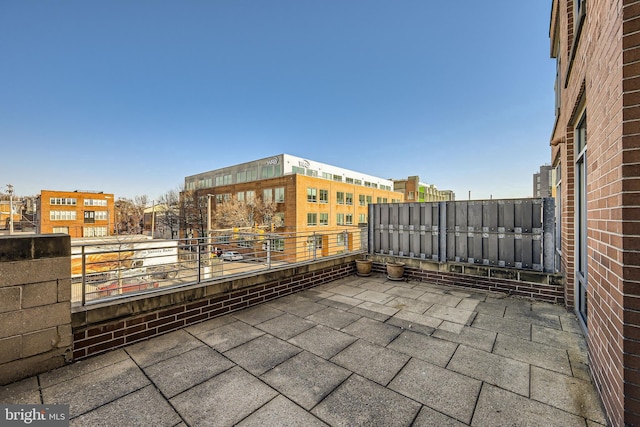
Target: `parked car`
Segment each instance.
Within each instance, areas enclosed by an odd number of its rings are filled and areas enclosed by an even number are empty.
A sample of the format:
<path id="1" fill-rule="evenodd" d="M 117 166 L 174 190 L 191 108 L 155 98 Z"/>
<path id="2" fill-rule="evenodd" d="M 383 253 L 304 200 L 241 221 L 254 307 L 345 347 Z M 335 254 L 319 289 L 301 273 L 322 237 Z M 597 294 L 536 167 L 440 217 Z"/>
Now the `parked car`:
<path id="1" fill-rule="evenodd" d="M 243 256 L 239 253 L 235 251 L 225 251 L 224 253 L 223 251 L 221 258 L 224 260 L 233 261 L 242 260 Z"/>

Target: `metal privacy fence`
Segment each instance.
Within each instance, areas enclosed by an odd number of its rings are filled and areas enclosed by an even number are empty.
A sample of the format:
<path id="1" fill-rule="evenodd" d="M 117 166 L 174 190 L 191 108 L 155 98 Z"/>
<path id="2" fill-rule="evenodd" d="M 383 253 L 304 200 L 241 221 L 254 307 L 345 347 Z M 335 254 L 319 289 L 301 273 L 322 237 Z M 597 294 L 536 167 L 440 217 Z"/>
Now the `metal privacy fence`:
<path id="1" fill-rule="evenodd" d="M 414 203 L 373 204 L 369 208 L 369 252 L 393 256 L 426 259 L 442 262 L 455 262 L 553 272 L 555 251 L 554 242 L 554 198 L 526 198 L 516 199 Z"/>

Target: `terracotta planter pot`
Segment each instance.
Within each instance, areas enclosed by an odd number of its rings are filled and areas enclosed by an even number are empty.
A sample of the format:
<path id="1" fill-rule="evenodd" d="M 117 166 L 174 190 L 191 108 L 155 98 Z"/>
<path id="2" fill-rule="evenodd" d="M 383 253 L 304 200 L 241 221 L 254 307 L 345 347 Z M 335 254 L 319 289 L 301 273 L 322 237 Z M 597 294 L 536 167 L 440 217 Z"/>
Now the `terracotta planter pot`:
<path id="1" fill-rule="evenodd" d="M 364 259 L 366 260 L 356 260 L 357 275 L 360 276 L 366 277 L 371 275 L 372 267 L 372 260 Z"/>
<path id="2" fill-rule="evenodd" d="M 405 264 L 400 262 L 388 262 L 386 265 L 387 275 L 388 279 L 393 280 L 403 280 L 404 270 Z"/>

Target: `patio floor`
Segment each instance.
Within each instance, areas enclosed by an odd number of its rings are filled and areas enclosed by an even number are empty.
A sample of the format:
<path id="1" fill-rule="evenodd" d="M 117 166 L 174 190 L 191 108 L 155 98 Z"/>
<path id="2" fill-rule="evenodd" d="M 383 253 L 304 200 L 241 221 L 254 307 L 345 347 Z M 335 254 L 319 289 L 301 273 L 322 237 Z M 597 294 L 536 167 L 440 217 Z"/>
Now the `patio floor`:
<path id="1" fill-rule="evenodd" d="M 353 276 L 212 320 L 98 356 L 0 388 L 0 403 L 70 404 L 71 425 L 240 426 L 286 425 L 293 426 L 350 425 L 411 426 L 594 426 L 606 424 L 598 396 L 589 377 L 585 343 L 575 316 L 563 307 L 479 291 L 414 282 L 397 282 L 380 275 L 365 278 Z"/>

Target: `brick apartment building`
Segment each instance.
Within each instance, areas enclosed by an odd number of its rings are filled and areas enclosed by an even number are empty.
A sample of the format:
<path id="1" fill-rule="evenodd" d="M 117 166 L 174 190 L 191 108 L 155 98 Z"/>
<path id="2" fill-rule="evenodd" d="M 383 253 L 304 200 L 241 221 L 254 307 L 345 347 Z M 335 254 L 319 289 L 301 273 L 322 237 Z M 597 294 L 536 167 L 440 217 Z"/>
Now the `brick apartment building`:
<path id="1" fill-rule="evenodd" d="M 533 174 L 533 198 L 540 198 L 553 197 L 555 196 L 553 184 L 554 170 L 552 166 L 548 165 L 544 165 L 539 168 L 539 172 Z"/>
<path id="2" fill-rule="evenodd" d="M 640 1 L 630 0 L 597 1 L 593 0 L 553 0 L 550 21 L 551 56 L 556 59 L 556 118 L 551 137 L 551 160 L 556 172 L 556 192 L 558 216 L 559 269 L 566 275 L 566 301 L 575 309 L 587 338 L 590 370 L 599 390 L 611 425 L 640 425 Z"/>
<path id="3" fill-rule="evenodd" d="M 278 205 L 278 215 L 282 216 L 284 224 L 277 232 L 294 232 L 300 234 L 317 234 L 317 242 L 312 242 L 326 254 L 329 248 L 337 248 L 340 243 L 327 241 L 329 234 L 368 223 L 368 204 L 374 203 L 403 202 L 404 194 L 393 191 L 393 181 L 286 154 L 280 154 L 275 156 L 185 177 L 185 190 L 196 191 L 198 198 L 212 194 L 212 206 L 215 211 L 216 205 L 234 197 L 247 201 L 258 197 L 268 201 L 273 199 Z"/>
<path id="4" fill-rule="evenodd" d="M 113 227 L 115 223 L 114 195 L 101 192 L 62 191 L 42 190 L 37 200 L 36 219 L 39 234 L 60 233 L 69 234 L 72 238 L 91 237 L 104 237 L 113 234 Z"/>
<path id="5" fill-rule="evenodd" d="M 450 190 L 440 190 L 434 185 L 420 182 L 419 176 L 410 176 L 406 179 L 393 179 L 393 190 L 404 193 L 404 200 L 408 202 L 424 202 L 447 201 L 455 201 L 455 193 Z"/>

